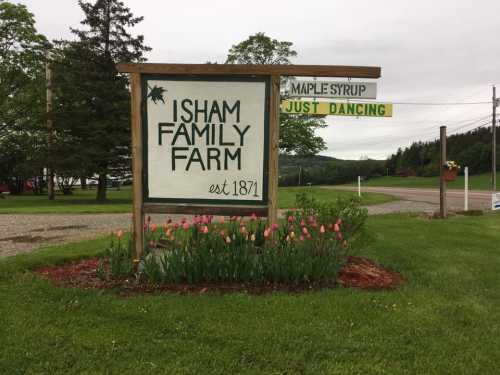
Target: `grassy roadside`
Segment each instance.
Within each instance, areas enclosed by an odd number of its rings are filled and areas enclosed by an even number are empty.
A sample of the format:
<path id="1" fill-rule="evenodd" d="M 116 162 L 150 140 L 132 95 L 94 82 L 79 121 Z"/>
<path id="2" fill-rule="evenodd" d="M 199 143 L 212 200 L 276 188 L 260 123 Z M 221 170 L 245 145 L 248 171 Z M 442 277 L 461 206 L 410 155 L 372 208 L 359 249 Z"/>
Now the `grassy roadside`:
<path id="1" fill-rule="evenodd" d="M 439 177 L 386 177 L 373 178 L 361 183 L 365 187 L 396 187 L 419 188 L 432 188 L 439 189 Z M 491 190 L 491 174 L 480 174 L 478 175 L 473 175 L 469 176 L 469 188 L 472 190 Z M 464 176 L 460 175 L 455 181 L 447 183 L 448 188 L 453 189 L 464 189 Z M 497 174 L 497 186 L 500 186 L 500 176 Z M 357 186 L 357 184 L 352 184 L 349 186 Z"/>
<path id="2" fill-rule="evenodd" d="M 278 293 L 261 297 L 242 294 L 181 296 L 171 294 L 126 298 L 121 298 L 106 292 L 57 288 L 25 271 L 36 264 L 53 263 L 98 253 L 107 242 L 103 239 L 41 250 L 35 253 L 0 260 L 0 368 L 7 374 L 41 373 L 61 374 L 86 373 L 134 374 L 139 373 L 189 373 L 218 374 L 222 373 L 359 374 L 411 373 L 420 374 L 496 374 L 500 357 L 500 301 L 497 288 L 500 282 L 500 215 L 489 214 L 481 217 L 456 216 L 446 221 L 436 220 L 431 221 L 408 215 L 388 215 L 368 218 L 368 228 L 372 241 L 359 253 L 403 273 L 410 280 L 407 285 L 397 291 L 373 292 L 344 289 L 293 295 Z"/>
<path id="3" fill-rule="evenodd" d="M 130 187 L 125 187 L 120 190 L 112 189 L 108 192 L 108 201 L 100 204 L 95 201 L 95 190 L 84 190 L 76 189 L 73 195 L 68 196 L 58 195 L 54 201 L 48 201 L 46 196 L 23 195 L 17 196 L 13 196 L 5 195 L 5 199 L 0 199 L 0 214 L 5 213 L 124 213 L 131 212 L 131 191 Z M 356 196 L 351 192 L 346 192 L 329 190 L 313 187 L 301 187 L 297 188 L 279 188 L 279 208 L 292 208 L 295 203 L 295 198 L 297 193 L 303 191 L 313 194 L 319 199 L 326 201 L 330 201 L 335 200 L 339 197 L 345 197 Z M 380 194 L 364 194 L 362 203 L 367 205 L 387 202 L 396 199 L 388 195 Z"/>

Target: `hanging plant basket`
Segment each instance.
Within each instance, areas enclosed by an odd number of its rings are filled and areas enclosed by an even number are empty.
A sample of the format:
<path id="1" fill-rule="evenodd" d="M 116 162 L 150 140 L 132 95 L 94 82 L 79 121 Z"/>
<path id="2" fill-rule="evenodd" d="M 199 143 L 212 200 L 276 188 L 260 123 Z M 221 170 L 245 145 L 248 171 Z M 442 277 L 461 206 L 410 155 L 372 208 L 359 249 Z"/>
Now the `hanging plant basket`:
<path id="1" fill-rule="evenodd" d="M 453 181 L 455 181 L 457 176 L 458 170 L 459 169 L 452 169 L 444 168 L 443 171 L 443 180 L 448 182 Z"/>

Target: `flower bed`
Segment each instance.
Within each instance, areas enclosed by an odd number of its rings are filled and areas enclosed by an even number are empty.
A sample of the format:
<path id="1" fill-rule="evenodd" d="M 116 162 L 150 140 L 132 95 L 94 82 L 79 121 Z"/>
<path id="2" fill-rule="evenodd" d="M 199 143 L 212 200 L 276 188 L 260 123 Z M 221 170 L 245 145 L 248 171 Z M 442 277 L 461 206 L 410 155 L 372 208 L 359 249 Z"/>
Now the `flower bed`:
<path id="1" fill-rule="evenodd" d="M 154 283 L 169 284 L 232 283 L 261 284 L 265 283 L 288 284 L 331 284 L 337 282 L 338 275 L 350 252 L 359 240 L 366 217 L 366 210 L 359 206 L 359 201 L 339 199 L 336 203 L 322 204 L 302 194 L 297 200 L 297 210 L 288 214 L 285 220 L 273 225 L 253 215 L 249 218 L 231 217 L 195 216 L 192 220 L 182 219 L 179 223 L 169 220 L 158 226 L 148 218 L 144 228 L 146 243 L 144 255 L 133 267 L 131 241 L 125 240 L 123 231 L 118 231 L 106 253 L 108 268 L 102 261 L 97 274 L 102 278 L 131 276 L 137 270 L 136 276 Z"/>

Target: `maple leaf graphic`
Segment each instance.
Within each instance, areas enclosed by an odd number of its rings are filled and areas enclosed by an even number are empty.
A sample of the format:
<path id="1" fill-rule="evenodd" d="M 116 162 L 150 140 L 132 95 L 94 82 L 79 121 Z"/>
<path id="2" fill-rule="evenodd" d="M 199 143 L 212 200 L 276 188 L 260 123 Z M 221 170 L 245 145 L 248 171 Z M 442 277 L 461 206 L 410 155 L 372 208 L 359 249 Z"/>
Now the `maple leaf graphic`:
<path id="1" fill-rule="evenodd" d="M 165 104 L 163 93 L 167 91 L 167 90 L 162 87 L 156 86 L 156 85 L 152 87 L 148 85 L 149 90 L 150 90 L 148 95 L 147 96 L 147 97 L 152 99 L 152 100 L 156 105 L 159 100 Z"/>

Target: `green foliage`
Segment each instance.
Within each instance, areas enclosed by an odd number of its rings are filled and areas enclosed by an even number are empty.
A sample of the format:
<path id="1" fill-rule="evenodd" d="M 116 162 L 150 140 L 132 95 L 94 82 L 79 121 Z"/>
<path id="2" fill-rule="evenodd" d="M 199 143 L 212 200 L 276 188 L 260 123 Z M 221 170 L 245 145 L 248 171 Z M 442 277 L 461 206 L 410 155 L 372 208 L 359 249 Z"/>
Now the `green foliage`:
<path id="1" fill-rule="evenodd" d="M 297 56 L 297 52 L 292 49 L 293 43 L 286 41 L 279 41 L 276 39 L 272 39 L 263 33 L 256 33 L 244 41 L 232 46 L 228 53 L 228 55 L 225 64 L 275 64 L 282 65 L 291 63 L 290 58 Z"/>
<path id="2" fill-rule="evenodd" d="M 123 243 L 126 239 L 122 238 L 124 232 L 120 231 L 116 235 L 112 235 L 110 245 L 106 250 L 104 255 L 108 265 L 110 274 L 115 277 L 125 277 L 133 275 L 134 268 L 133 261 L 133 253 L 132 242 L 129 237 L 125 246 Z M 104 265 L 101 262 L 100 269 L 101 267 L 100 273 L 102 278 Z"/>
<path id="3" fill-rule="evenodd" d="M 461 134 L 452 135 L 447 138 L 447 148 L 448 160 L 455 160 L 463 167 L 468 165 L 470 174 L 479 174 L 491 170 L 491 127 L 489 128 L 480 128 Z M 391 175 L 412 176 L 438 176 L 440 171 L 439 164 L 440 160 L 439 147 L 439 140 L 431 142 L 416 142 L 404 150 L 400 149 L 388 158 L 386 165 Z M 497 159 L 500 158 L 500 148 L 497 143 Z"/>
<path id="4" fill-rule="evenodd" d="M 238 217 L 233 217 L 227 223 L 222 216 L 218 223 L 213 222 L 213 217 L 209 216 L 194 217 L 192 225 L 184 219 L 179 223 L 167 222 L 160 227 L 148 220 L 145 231 L 146 244 L 144 257 L 138 268 L 140 274 L 148 280 L 157 283 L 193 283 L 208 282 L 279 283 L 301 284 L 316 283 L 334 283 L 349 249 L 353 247 L 354 242 L 366 219 L 366 211 L 359 209 L 354 201 L 340 200 L 334 205 L 320 205 L 312 199 L 300 195 L 301 210 L 288 214 L 286 222 L 271 226 L 266 222 L 254 216 L 246 221 Z M 116 277 L 123 273 L 121 265 L 129 253 L 122 251 L 119 242 L 108 250 L 111 274 Z M 112 265 L 112 258 L 117 265 L 115 270 Z"/>
<path id="5" fill-rule="evenodd" d="M 302 155 L 314 155 L 326 149 L 326 144 L 323 139 L 315 134 L 316 130 L 327 126 L 322 117 L 301 115 L 280 114 L 280 135 L 279 148 L 282 153 Z M 225 64 L 291 64 L 291 58 L 296 57 L 298 53 L 292 49 L 293 43 L 270 38 L 263 33 L 256 33 L 238 44 L 232 46 L 228 53 Z M 286 84 L 286 79 L 283 79 L 282 84 Z"/>
<path id="6" fill-rule="evenodd" d="M 211 218 L 202 218 L 203 222 L 176 227 L 167 224 L 164 229 L 149 229 L 148 234 L 148 250 L 139 269 L 149 280 L 158 283 L 198 283 L 202 282 L 285 283 L 301 284 L 306 283 L 334 283 L 347 247 L 339 228 L 333 232 L 333 224 L 323 225 L 311 219 L 305 224 L 305 218 L 296 213 L 287 223 L 277 227 L 269 227 L 266 222 L 256 219 L 245 222 L 236 218 L 224 225 L 211 224 Z"/>
<path id="7" fill-rule="evenodd" d="M 94 3 L 78 1 L 85 16 L 82 29 L 70 29 L 77 39 L 59 42 L 54 59 L 57 112 L 55 113 L 58 126 L 57 150 L 59 163 L 58 168 L 65 171 L 65 175 L 75 176 L 99 174 L 97 198 L 102 201 L 106 199 L 106 177 L 122 177 L 130 174 L 130 98 L 128 76 L 117 73 L 115 65 L 119 62 L 144 62 L 143 53 L 149 51 L 149 47 L 144 46 L 144 39 L 142 35 L 134 36 L 129 33 L 130 29 L 142 21 L 142 17 L 135 17 L 120 0 L 98 0 Z"/>
<path id="8" fill-rule="evenodd" d="M 45 141 L 46 137 L 45 126 L 45 68 L 45 55 L 49 45 L 45 37 L 37 32 L 34 18 L 24 5 L 0 1 L 0 179 L 0 183 L 7 183 L 14 194 L 21 191 L 25 180 L 32 177 L 41 175 L 46 156 Z"/>
<path id="9" fill-rule="evenodd" d="M 383 160 L 374 160 L 370 159 L 362 160 L 345 160 L 337 159 L 325 156 L 311 156 L 281 155 L 279 161 L 280 171 L 279 186 L 292 186 L 312 184 L 313 185 L 328 185 L 341 184 L 356 181 L 358 176 L 362 176 L 364 179 L 384 175 L 386 172 Z"/>
<path id="10" fill-rule="evenodd" d="M 340 219 L 342 223 L 342 231 L 344 239 L 346 239 L 349 246 L 358 246 L 366 242 L 364 227 L 368 216 L 368 212 L 366 208 L 361 207 L 361 199 L 355 196 L 347 198 L 343 197 L 338 197 L 334 202 L 315 199 L 314 195 L 303 193 L 299 193 L 296 199 L 296 206 L 302 213 L 308 217 L 316 217 L 318 221 L 330 223 Z"/>

